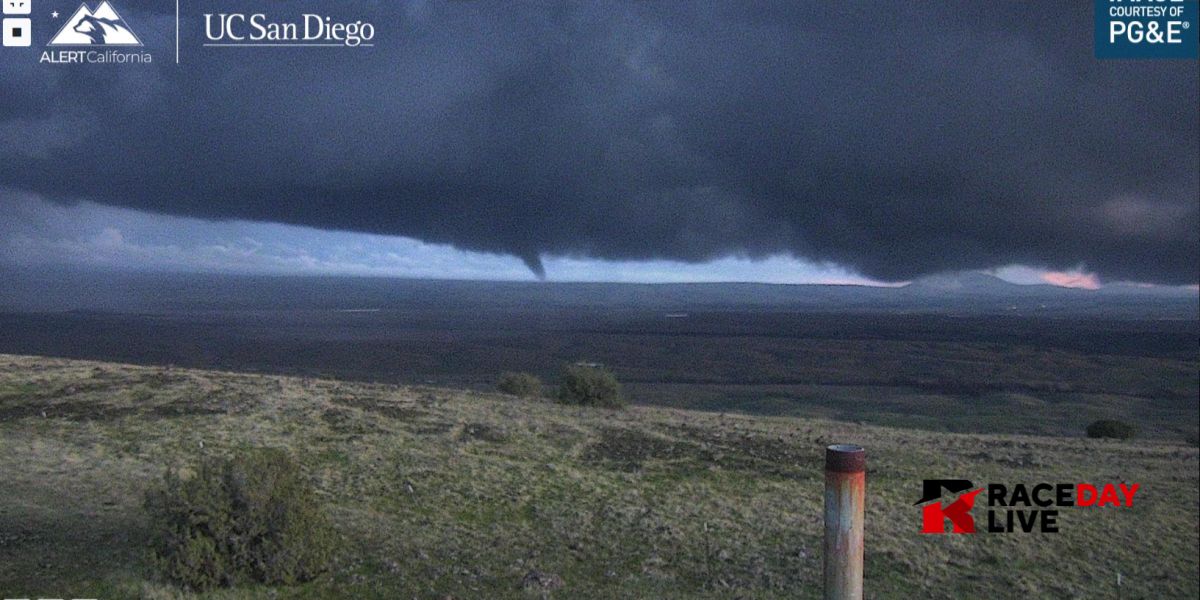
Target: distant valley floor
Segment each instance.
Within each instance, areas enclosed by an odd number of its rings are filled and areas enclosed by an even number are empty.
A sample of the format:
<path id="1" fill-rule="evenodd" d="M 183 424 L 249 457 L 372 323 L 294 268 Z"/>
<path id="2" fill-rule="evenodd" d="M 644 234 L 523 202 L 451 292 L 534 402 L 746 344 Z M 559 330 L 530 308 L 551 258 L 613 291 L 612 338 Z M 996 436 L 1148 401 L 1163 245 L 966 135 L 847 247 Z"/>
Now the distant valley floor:
<path id="1" fill-rule="evenodd" d="M 183 310 L 146 313 L 0 313 L 0 352 L 335 378 L 490 390 L 501 371 L 531 371 L 552 385 L 562 365 L 577 361 L 601 362 L 623 381 L 634 402 L 724 412 L 815 417 L 944 431 L 1025 433 L 1079 436 L 1094 419 L 1119 419 L 1135 424 L 1143 437 L 1195 441 L 1200 413 L 1200 332 L 1196 321 L 1118 320 L 894 314 L 851 314 L 718 310 L 675 313 L 577 308 L 550 310 L 463 310 L 436 308 L 350 312 L 326 310 Z"/>

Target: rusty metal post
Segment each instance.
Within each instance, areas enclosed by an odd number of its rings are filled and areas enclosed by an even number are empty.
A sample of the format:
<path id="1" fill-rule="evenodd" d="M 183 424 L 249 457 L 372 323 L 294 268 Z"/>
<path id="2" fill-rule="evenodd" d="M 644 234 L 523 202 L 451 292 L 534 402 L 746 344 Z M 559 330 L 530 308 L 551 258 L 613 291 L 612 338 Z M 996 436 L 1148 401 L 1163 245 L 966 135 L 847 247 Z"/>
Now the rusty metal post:
<path id="1" fill-rule="evenodd" d="M 825 467 L 824 596 L 825 600 L 861 600 L 863 596 L 863 557 L 865 486 L 865 451 L 861 446 L 845 444 L 827 446 Z"/>

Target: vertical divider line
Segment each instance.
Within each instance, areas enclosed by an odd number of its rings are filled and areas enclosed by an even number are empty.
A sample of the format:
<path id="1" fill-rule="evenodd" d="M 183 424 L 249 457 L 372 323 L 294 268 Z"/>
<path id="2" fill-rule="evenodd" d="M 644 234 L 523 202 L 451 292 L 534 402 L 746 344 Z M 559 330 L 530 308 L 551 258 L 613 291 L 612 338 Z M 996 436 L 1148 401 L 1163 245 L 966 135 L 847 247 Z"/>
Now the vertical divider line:
<path id="1" fill-rule="evenodd" d="M 175 5 L 175 63 L 179 64 L 180 60 L 179 55 L 179 25 L 180 13 L 179 0 L 176 0 Z"/>

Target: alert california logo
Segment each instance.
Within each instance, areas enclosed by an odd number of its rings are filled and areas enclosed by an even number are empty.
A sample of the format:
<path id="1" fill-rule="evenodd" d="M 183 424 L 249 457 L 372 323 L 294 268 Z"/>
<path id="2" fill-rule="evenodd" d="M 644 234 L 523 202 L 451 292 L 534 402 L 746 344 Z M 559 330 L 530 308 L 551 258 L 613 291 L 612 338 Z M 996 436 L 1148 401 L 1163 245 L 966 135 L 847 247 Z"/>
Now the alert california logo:
<path id="1" fill-rule="evenodd" d="M 153 62 L 152 54 L 141 49 L 144 44 L 127 21 L 108 0 L 104 0 L 92 9 L 85 1 L 66 20 L 47 44 L 48 50 L 42 52 L 40 62 L 52 64 L 139 64 Z"/>
<path id="2" fill-rule="evenodd" d="M 1062 508 L 1131 508 L 1141 485 L 1137 483 L 1054 483 L 1018 484 L 991 483 L 978 487 L 967 479 L 929 479 L 923 481 L 922 494 L 914 505 L 921 506 L 921 534 L 1028 533 L 1058 533 L 1060 529 L 1059 516 Z M 977 527 L 974 510 L 982 494 L 986 508 L 986 522 L 982 530 Z"/>
<path id="3" fill-rule="evenodd" d="M 86 3 L 82 4 L 61 28 L 48 44 L 48 46 L 90 46 L 94 45 L 111 46 L 142 46 L 142 43 L 108 1 L 103 1 L 94 11 L 89 9 Z"/>

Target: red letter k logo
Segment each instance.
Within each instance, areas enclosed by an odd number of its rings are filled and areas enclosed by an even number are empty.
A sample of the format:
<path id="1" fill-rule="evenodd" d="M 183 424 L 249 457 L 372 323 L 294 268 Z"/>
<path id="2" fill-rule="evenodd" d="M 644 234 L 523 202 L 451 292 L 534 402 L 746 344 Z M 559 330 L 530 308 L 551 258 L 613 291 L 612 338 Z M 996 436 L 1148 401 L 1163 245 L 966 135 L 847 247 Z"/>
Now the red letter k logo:
<path id="1" fill-rule="evenodd" d="M 952 533 L 975 533 L 974 519 L 969 513 L 973 506 L 977 496 L 983 490 L 980 488 L 964 494 L 953 502 L 943 507 L 941 503 L 933 503 L 923 507 L 923 522 L 922 533 L 941 534 L 945 533 L 945 521 L 949 520 L 952 525 Z"/>

